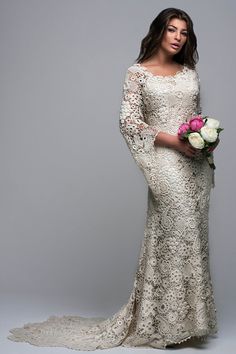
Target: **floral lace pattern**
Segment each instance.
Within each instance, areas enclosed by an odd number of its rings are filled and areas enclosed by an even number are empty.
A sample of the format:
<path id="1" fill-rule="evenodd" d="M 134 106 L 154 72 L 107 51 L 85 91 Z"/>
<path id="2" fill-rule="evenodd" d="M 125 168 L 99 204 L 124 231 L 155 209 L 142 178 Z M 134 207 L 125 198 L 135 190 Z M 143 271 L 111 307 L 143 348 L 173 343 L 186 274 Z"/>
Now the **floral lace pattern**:
<path id="1" fill-rule="evenodd" d="M 200 99 L 200 81 L 196 70 L 184 66 L 182 70 L 171 76 L 156 76 L 136 62 L 127 69 L 124 84 L 119 123 L 120 130 L 136 163 L 143 173 L 148 185 L 148 204 L 145 229 L 132 291 L 127 302 L 119 311 L 109 318 L 89 318 L 78 316 L 49 317 L 46 321 L 38 323 L 29 323 L 20 328 L 11 329 L 8 338 L 14 341 L 25 342 L 40 346 L 58 346 L 79 350 L 90 350 L 110 348 L 120 345 L 126 347 L 149 347 L 165 349 L 168 344 L 180 343 L 192 337 L 197 337 L 202 340 L 218 332 L 215 304 L 209 266 L 208 221 L 210 194 L 213 184 L 213 172 L 206 159 L 201 155 L 192 159 L 173 149 L 158 146 L 154 144 L 160 130 L 175 135 L 180 124 L 185 121 L 194 113 L 201 112 Z"/>

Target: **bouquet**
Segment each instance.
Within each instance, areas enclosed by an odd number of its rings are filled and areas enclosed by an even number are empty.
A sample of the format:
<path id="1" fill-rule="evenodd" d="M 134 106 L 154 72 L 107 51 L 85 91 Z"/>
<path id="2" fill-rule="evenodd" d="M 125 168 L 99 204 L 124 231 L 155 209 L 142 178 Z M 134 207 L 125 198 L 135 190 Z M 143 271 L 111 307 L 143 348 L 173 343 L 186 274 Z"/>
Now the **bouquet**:
<path id="1" fill-rule="evenodd" d="M 219 121 L 215 119 L 208 116 L 203 116 L 200 114 L 196 115 L 192 115 L 191 119 L 181 124 L 178 130 L 178 137 L 182 140 L 188 140 L 191 145 L 195 148 L 201 150 L 207 158 L 211 168 L 216 169 L 215 165 L 213 161 L 213 157 L 212 152 L 218 143 L 219 141 L 219 133 L 224 129 L 219 127 L 220 123 Z"/>

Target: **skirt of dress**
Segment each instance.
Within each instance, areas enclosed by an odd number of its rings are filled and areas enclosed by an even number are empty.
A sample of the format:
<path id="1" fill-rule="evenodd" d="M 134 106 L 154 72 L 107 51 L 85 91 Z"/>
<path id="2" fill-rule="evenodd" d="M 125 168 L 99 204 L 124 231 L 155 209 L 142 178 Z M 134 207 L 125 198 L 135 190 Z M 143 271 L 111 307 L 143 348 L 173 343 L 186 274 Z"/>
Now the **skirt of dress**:
<path id="1" fill-rule="evenodd" d="M 159 148 L 156 157 L 156 172 L 151 174 L 156 178 L 148 181 L 148 203 L 146 223 L 133 288 L 127 303 L 116 313 L 109 318 L 88 318 L 76 315 L 70 315 L 61 317 L 51 316 L 44 322 L 36 323 L 29 323 L 20 328 L 11 329 L 8 339 L 15 341 L 26 342 L 39 346 L 50 346 L 65 347 L 77 350 L 90 350 L 111 348 L 116 346 L 133 347 L 150 347 L 164 349 L 168 345 L 185 341 L 192 337 L 204 339 L 218 333 L 215 303 L 209 265 L 208 226 L 208 217 L 210 194 L 212 183 L 212 171 L 206 159 L 202 157 L 191 159 L 176 151 Z"/>

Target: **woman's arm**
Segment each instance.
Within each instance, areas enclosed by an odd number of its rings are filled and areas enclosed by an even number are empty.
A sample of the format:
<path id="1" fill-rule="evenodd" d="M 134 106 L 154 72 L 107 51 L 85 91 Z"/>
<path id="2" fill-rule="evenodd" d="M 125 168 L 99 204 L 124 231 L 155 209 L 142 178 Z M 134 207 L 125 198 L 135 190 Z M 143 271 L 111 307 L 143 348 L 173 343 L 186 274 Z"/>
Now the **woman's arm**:
<path id="1" fill-rule="evenodd" d="M 187 141 L 180 140 L 178 136 L 167 133 L 161 131 L 156 135 L 154 143 L 157 146 L 168 147 L 174 149 L 183 153 L 190 157 L 194 157 L 199 150 L 200 149 L 195 149 L 195 148 L 191 146 L 191 144 Z"/>
<path id="2" fill-rule="evenodd" d="M 149 125 L 145 122 L 144 111 L 144 104 L 142 96 L 142 84 L 145 79 L 144 73 L 135 68 L 130 67 L 127 71 L 125 77 L 123 88 L 122 102 L 121 102 L 119 122 L 120 131 L 125 139 L 128 146 L 134 157 L 143 154 L 142 156 L 150 154 L 154 151 L 154 143 L 156 135 L 159 131 L 157 127 Z"/>

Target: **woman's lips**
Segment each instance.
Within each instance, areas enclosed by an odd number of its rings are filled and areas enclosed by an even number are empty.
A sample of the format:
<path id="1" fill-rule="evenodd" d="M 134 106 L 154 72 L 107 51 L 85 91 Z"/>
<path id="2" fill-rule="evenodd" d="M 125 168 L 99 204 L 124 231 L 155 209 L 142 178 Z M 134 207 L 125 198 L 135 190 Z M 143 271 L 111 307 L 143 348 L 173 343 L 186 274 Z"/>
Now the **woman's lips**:
<path id="1" fill-rule="evenodd" d="M 179 45 L 171 44 L 172 48 L 177 49 L 180 47 Z"/>

